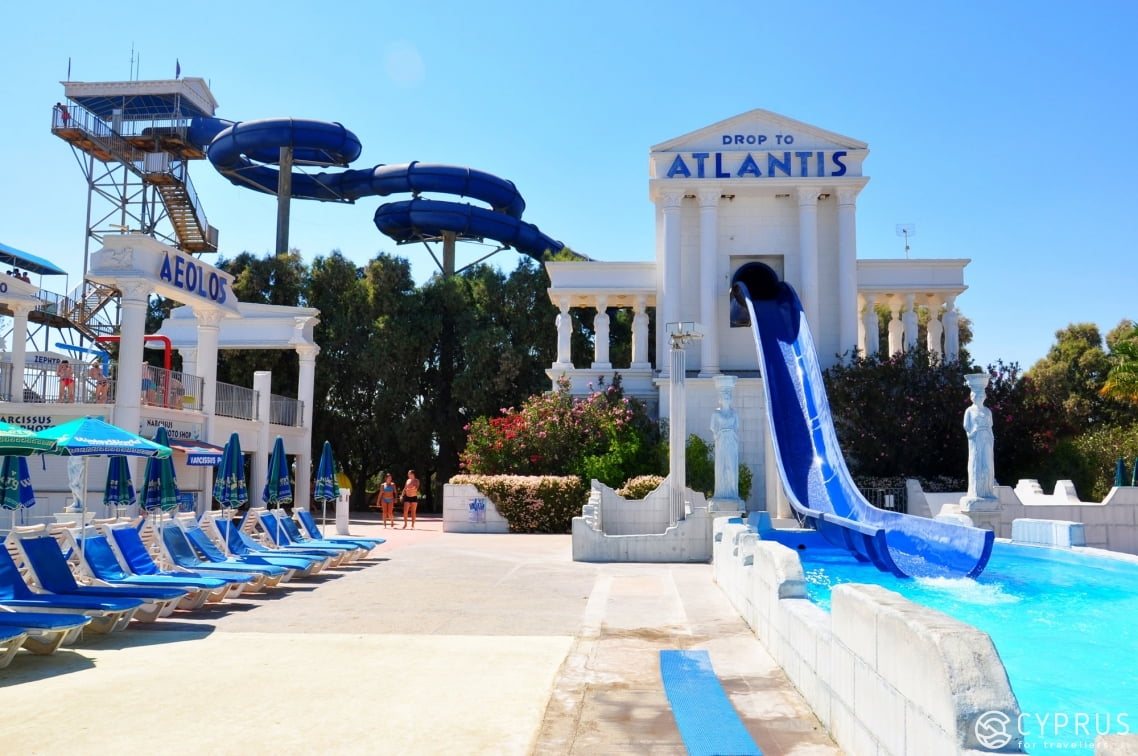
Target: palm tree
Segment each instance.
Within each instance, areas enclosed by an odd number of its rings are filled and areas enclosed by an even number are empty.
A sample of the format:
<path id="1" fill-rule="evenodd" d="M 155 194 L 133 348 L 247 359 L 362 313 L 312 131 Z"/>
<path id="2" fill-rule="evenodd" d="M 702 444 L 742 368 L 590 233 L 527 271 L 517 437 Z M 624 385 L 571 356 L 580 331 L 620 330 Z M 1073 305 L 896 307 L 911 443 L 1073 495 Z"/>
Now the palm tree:
<path id="1" fill-rule="evenodd" d="M 1132 332 L 1114 344 L 1110 353 L 1114 365 L 1110 368 L 1105 382 L 1100 391 L 1103 396 L 1138 403 L 1138 326 L 1135 326 Z"/>

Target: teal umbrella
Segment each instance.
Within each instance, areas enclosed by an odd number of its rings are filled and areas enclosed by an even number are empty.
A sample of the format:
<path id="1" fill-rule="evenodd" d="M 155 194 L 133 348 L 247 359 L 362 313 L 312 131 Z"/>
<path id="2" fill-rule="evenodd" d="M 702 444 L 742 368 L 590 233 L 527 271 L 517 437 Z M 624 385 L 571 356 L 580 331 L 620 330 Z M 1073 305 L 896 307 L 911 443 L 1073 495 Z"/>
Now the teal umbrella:
<path id="1" fill-rule="evenodd" d="M 110 458 L 108 467 L 107 478 L 104 489 L 104 504 L 113 511 L 130 506 L 135 503 L 136 494 L 131 477 L 129 462 L 125 456 L 117 455 Z"/>
<path id="2" fill-rule="evenodd" d="M 326 440 L 323 446 L 317 469 L 313 492 L 313 499 L 322 502 L 323 509 L 322 514 L 322 536 L 326 523 L 326 511 L 328 502 L 338 499 L 339 489 L 331 444 Z"/>
<path id="3" fill-rule="evenodd" d="M 81 507 L 81 522 L 86 525 L 87 456 L 114 456 L 119 455 L 169 458 L 172 453 L 170 448 L 113 425 L 99 418 L 87 416 L 35 432 L 32 438 L 52 441 L 52 446 L 46 453 L 57 455 L 83 458 L 82 479 L 82 494 L 79 498 Z M 86 527 L 81 529 L 80 550 L 84 548 Z"/>
<path id="4" fill-rule="evenodd" d="M 277 507 L 293 502 L 293 493 L 287 459 L 282 437 L 278 436 L 275 441 L 269 461 L 269 466 L 267 480 L 262 495 L 262 500 L 268 505 Z"/>
<path id="5" fill-rule="evenodd" d="M 67 456 L 120 455 L 169 458 L 172 453 L 170 448 L 113 425 L 99 418 L 83 417 L 33 433 L 32 438 L 53 442 L 47 453 Z"/>
<path id="6" fill-rule="evenodd" d="M 1138 457 L 1136 457 L 1134 462 L 1134 466 L 1132 474 L 1131 485 L 1134 486 L 1138 486 Z"/>
<path id="7" fill-rule="evenodd" d="M 31 483 L 26 456 L 5 456 L 0 467 L 0 506 L 12 512 L 11 519 L 11 526 L 15 528 L 17 511 L 29 508 L 35 504 L 35 495 Z"/>
<path id="8" fill-rule="evenodd" d="M 33 432 L 22 427 L 4 422 L 0 422 L 0 454 L 12 456 L 26 456 L 39 451 L 49 451 L 54 445 L 54 440 L 40 438 Z"/>
<path id="9" fill-rule="evenodd" d="M 1117 462 L 1114 484 L 1115 487 L 1121 487 L 1125 485 L 1126 475 L 1126 466 L 1124 458 L 1120 457 Z"/>
<path id="10" fill-rule="evenodd" d="M 180 494 L 175 477 L 172 457 L 160 458 L 155 457 L 147 460 L 144 472 L 142 492 L 140 503 L 148 511 L 171 511 L 177 508 Z M 168 435 L 165 427 L 159 426 L 155 438 L 155 442 L 164 445 L 168 444 Z"/>
<path id="11" fill-rule="evenodd" d="M 245 476 L 245 461 L 241 448 L 239 434 L 234 431 L 224 447 L 222 458 L 217 470 L 213 490 L 213 496 L 219 503 L 223 509 L 239 508 L 248 502 L 248 493 Z"/>

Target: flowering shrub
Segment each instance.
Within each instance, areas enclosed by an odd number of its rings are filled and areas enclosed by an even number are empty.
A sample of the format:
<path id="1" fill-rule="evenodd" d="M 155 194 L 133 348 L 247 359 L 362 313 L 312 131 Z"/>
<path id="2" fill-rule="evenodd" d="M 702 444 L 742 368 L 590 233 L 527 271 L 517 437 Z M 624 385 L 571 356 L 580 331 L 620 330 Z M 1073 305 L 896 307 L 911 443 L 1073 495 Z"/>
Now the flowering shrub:
<path id="1" fill-rule="evenodd" d="M 460 457 L 460 467 L 465 473 L 485 475 L 576 475 L 585 480 L 596 479 L 614 488 L 631 476 L 658 468 L 659 425 L 650 418 L 645 403 L 624 395 L 618 374 L 607 388 L 603 383 L 586 397 L 574 399 L 569 393 L 568 380 L 561 379 L 556 390 L 531 397 L 519 408 L 503 408 L 499 417 L 477 419 L 467 426 L 468 435 L 466 447 Z"/>
<path id="2" fill-rule="evenodd" d="M 639 500 L 644 498 L 650 493 L 658 488 L 663 484 L 665 477 L 658 475 L 641 475 L 626 481 L 622 487 L 616 490 L 616 493 L 623 498 Z"/>
<path id="3" fill-rule="evenodd" d="M 583 485 L 581 479 L 575 476 L 458 475 L 451 478 L 450 483 L 472 485 L 493 501 L 499 514 L 507 520 L 510 532 L 527 533 L 570 533 L 573 516 L 579 516 L 588 499 L 589 489 Z"/>

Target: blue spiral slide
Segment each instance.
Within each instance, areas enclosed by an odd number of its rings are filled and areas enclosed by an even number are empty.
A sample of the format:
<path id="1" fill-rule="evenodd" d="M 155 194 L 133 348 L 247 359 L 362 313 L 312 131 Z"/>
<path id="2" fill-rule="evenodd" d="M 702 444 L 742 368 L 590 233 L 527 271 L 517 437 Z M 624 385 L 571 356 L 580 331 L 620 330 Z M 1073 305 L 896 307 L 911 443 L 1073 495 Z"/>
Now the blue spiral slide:
<path id="1" fill-rule="evenodd" d="M 767 403 L 769 425 L 779 473 L 793 509 L 832 545 L 850 550 L 858 559 L 901 577 L 975 577 L 983 571 L 991 554 L 995 534 L 989 531 L 876 508 L 865 499 L 852 480 L 838 443 L 814 343 L 800 302 L 792 286 L 778 280 L 769 267 L 754 263 L 739 270 L 732 291 L 732 325 L 751 325 L 757 347 Z"/>
<path id="2" fill-rule="evenodd" d="M 413 198 L 381 204 L 373 218 L 378 230 L 398 242 L 437 239 L 446 231 L 467 239 L 492 239 L 540 261 L 547 252 L 559 252 L 565 245 L 541 232 L 536 226 L 521 220 L 526 204 L 513 182 L 465 167 L 413 162 L 320 173 L 290 172 L 292 198 L 348 202 L 364 197 L 409 193 Z M 286 118 L 235 122 L 198 116 L 191 123 L 187 140 L 206 151 L 213 166 L 234 184 L 274 195 L 278 193 L 280 148 L 292 146 L 294 167 L 345 167 L 358 158 L 362 148 L 358 137 L 339 123 Z M 418 197 L 423 192 L 462 196 L 484 202 L 487 208 L 461 202 Z"/>

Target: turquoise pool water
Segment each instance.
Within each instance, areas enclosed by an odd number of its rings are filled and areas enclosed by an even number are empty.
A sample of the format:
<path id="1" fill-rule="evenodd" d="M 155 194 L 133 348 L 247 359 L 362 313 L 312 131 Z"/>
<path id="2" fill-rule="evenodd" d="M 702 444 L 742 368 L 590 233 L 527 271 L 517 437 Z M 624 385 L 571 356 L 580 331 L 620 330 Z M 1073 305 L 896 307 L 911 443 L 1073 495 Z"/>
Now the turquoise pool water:
<path id="1" fill-rule="evenodd" d="M 989 634 L 1004 663 L 1023 715 L 1020 727 L 1029 753 L 1061 752 L 1091 754 L 1096 734 L 1138 731 L 1138 564 L 1055 549 L 997 543 L 987 568 L 978 579 L 900 579 L 855 561 L 844 552 L 812 548 L 800 550 L 810 598 L 828 610 L 832 586 L 842 583 L 868 583 L 882 586 L 975 626 Z"/>

